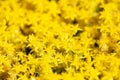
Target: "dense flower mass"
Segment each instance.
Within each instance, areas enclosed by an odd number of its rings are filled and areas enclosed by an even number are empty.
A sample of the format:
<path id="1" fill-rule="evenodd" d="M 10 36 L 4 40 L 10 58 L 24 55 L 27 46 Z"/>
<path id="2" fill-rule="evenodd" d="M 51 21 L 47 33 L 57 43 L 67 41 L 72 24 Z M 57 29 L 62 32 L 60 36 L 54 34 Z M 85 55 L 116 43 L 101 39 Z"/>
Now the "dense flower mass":
<path id="1" fill-rule="evenodd" d="M 120 80 L 120 0 L 0 0 L 0 80 Z"/>

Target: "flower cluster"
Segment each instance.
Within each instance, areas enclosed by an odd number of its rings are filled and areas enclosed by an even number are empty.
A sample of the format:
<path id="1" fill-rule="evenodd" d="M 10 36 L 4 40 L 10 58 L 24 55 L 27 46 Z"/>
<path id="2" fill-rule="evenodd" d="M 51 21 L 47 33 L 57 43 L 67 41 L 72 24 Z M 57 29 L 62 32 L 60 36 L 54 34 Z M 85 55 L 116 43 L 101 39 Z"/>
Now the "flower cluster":
<path id="1" fill-rule="evenodd" d="M 120 80 L 120 0 L 0 0 L 0 80 Z"/>

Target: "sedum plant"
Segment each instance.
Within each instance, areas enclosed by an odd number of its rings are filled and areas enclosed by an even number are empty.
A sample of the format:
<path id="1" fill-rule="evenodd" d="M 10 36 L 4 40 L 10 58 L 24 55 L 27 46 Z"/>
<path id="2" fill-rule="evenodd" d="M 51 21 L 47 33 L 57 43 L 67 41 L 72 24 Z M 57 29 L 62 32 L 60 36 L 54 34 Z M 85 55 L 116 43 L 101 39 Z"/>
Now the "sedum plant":
<path id="1" fill-rule="evenodd" d="M 0 0 L 0 80 L 120 80 L 120 0 Z"/>

